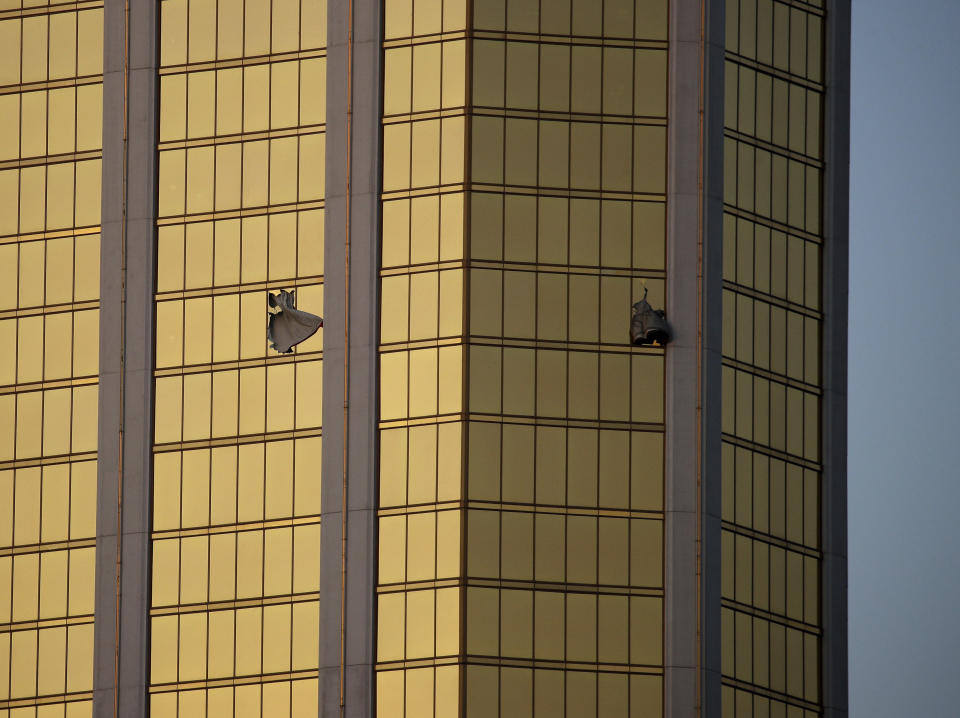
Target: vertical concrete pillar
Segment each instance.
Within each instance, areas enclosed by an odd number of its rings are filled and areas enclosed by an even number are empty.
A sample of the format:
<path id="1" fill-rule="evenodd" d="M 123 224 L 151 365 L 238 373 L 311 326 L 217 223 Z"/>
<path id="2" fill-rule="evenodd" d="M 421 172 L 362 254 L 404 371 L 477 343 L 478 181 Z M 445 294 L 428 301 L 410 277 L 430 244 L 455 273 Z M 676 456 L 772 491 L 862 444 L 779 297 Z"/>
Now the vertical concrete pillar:
<path id="1" fill-rule="evenodd" d="M 382 3 L 378 0 L 328 0 L 328 26 L 326 162 L 324 388 L 320 598 L 320 716 L 373 716 L 375 637 L 377 454 L 379 312 L 378 307 L 381 65 L 380 54 Z"/>
<path id="2" fill-rule="evenodd" d="M 821 588 L 823 628 L 821 682 L 825 718 L 845 718 L 848 713 L 847 521 L 847 360 L 849 262 L 849 180 L 851 0 L 829 0 L 827 4 L 826 27 L 825 167 L 823 192 L 824 228 L 822 279 L 823 292 L 822 367 L 823 372 L 822 425 L 821 533 L 823 555 Z"/>
<path id="3" fill-rule="evenodd" d="M 675 334 L 666 351 L 665 548 L 665 586 L 664 715 L 673 718 L 720 715 L 720 431 L 723 84 L 723 0 L 674 0 L 670 3 L 669 122 L 667 221 L 667 315 Z"/>
<path id="4" fill-rule="evenodd" d="M 106 2 L 104 10 L 104 83 L 100 324 L 100 369 L 94 671 L 94 716 L 146 716 L 149 645 L 151 458 L 153 415 L 152 398 L 156 123 L 157 93 L 157 4 L 155 0 L 129 0 L 129 18 L 123 2 Z"/>

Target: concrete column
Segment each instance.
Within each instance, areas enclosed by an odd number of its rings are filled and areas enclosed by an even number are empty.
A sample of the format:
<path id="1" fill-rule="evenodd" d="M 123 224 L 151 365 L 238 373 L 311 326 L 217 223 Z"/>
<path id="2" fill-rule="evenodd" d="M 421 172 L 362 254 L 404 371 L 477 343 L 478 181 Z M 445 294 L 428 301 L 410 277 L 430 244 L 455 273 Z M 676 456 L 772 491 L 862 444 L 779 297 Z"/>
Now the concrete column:
<path id="1" fill-rule="evenodd" d="M 675 336 L 666 349 L 665 546 L 665 717 L 720 716 L 720 419 L 722 222 L 723 0 L 672 0 L 670 13 L 667 275 L 667 315 Z"/>
<path id="2" fill-rule="evenodd" d="M 328 21 L 324 337 L 324 386 L 320 600 L 320 716 L 368 717 L 373 715 L 375 636 L 378 368 L 379 309 L 378 305 L 381 78 L 380 44 L 382 7 L 380 0 L 329 0 Z M 349 241 L 349 284 L 346 268 Z"/>
<path id="3" fill-rule="evenodd" d="M 104 10 L 104 82 L 100 331 L 100 364 L 94 673 L 94 717 L 146 715 L 149 659 L 150 535 L 151 484 L 154 255 L 157 76 L 157 0 L 130 0 L 128 26 L 123 2 L 106 2 Z"/>
<path id="4" fill-rule="evenodd" d="M 823 628 L 821 682 L 825 718 L 845 718 L 848 713 L 847 519 L 847 357 L 849 264 L 849 179 L 851 0 L 828 0 L 826 26 L 825 168 L 823 193 L 824 233 L 822 276 L 823 293 L 822 366 L 823 373 L 821 518 L 823 559 L 821 588 Z"/>

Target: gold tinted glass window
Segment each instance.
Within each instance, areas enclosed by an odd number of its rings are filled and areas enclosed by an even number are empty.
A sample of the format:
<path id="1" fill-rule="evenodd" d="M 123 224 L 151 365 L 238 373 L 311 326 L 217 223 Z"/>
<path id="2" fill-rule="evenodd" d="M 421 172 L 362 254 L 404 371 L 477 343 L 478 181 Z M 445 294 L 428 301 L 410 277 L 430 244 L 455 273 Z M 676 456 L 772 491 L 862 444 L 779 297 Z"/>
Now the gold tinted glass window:
<path id="1" fill-rule="evenodd" d="M 662 709 L 663 349 L 631 349 L 628 334 L 630 307 L 648 288 L 652 302 L 662 307 L 665 285 L 666 2 L 575 2 L 562 7 L 523 1 L 466 4 L 461 1 L 387 0 L 385 7 L 380 372 L 380 511 L 377 668 L 378 716 L 658 716 Z"/>
<path id="2" fill-rule="evenodd" d="M 723 412 L 722 655 L 724 716 L 783 715 L 820 715 L 820 533 L 821 260 L 822 234 L 821 221 L 823 66 L 823 9 L 773 0 L 727 0 L 726 33 L 723 268 Z"/>
<path id="3" fill-rule="evenodd" d="M 322 330 L 285 355 L 267 347 L 267 293 L 295 289 L 297 308 L 323 315 L 323 257 L 326 4 L 323 0 L 210 1 L 163 0 L 161 4 L 154 469 L 150 684 L 152 716 L 316 716 L 317 698 L 322 380 Z"/>
<path id="4" fill-rule="evenodd" d="M 22 8 L 19 2 L 7 3 L 0 12 L 0 715 L 87 717 L 92 709 L 99 321 L 99 274 L 103 3 Z"/>
<path id="5" fill-rule="evenodd" d="M 464 519 L 461 509 L 464 430 L 464 328 L 466 272 L 464 263 L 466 82 L 467 47 L 465 2 L 409 0 L 385 3 L 384 35 L 383 164 L 380 342 L 380 489 L 377 663 L 386 670 L 377 674 L 378 715 L 457 715 L 462 671 L 459 662 L 462 626 L 461 547 Z"/>

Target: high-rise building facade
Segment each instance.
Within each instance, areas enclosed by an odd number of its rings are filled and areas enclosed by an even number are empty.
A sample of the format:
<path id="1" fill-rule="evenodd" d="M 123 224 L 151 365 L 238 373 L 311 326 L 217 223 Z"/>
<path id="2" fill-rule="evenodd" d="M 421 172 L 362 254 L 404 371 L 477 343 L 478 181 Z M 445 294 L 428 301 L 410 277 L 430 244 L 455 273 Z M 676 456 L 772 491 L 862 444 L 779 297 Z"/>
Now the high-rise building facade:
<path id="1" fill-rule="evenodd" d="M 96 2 L 54 4 L 6 2 L 0 6 L 0 348 L 0 715 L 89 716 L 92 707 L 96 556 L 99 257 L 100 237 L 104 3 Z"/>
<path id="2" fill-rule="evenodd" d="M 850 7 L 843 0 L 139 0 L 39 4 L 12 0 L 0 9 L 0 718 L 364 716 L 387 718 L 640 717 L 809 718 L 846 716 L 846 329 Z M 286 354 L 267 345 L 268 294 L 295 290 L 297 309 L 324 316 L 324 327 Z M 644 298 L 667 315 L 667 344 L 631 345 L 631 306 Z"/>

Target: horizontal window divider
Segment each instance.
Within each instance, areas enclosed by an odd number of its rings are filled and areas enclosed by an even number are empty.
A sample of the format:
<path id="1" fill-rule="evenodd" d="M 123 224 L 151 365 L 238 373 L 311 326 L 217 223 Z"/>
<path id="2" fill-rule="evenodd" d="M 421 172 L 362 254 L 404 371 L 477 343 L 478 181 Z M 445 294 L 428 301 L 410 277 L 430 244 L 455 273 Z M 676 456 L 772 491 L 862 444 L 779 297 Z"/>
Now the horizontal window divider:
<path id="1" fill-rule="evenodd" d="M 559 35 L 543 33 L 523 33 L 512 31 L 474 30 L 471 35 L 475 39 L 484 39 L 510 41 L 527 42 L 538 44 L 577 45 L 596 46 L 623 47 L 642 49 L 655 49 L 668 50 L 668 41 L 660 40 L 636 38 L 627 38 L 607 36 L 584 36 L 565 34 Z"/>
<path id="2" fill-rule="evenodd" d="M 465 654 L 464 661 L 467 665 L 478 665 L 520 667 L 574 671 L 580 671 L 592 673 L 623 673 L 645 675 L 662 675 L 663 670 L 661 666 L 642 664 L 611 664 L 591 662 L 555 661 L 548 660 L 492 657 L 472 654 Z"/>
<path id="3" fill-rule="evenodd" d="M 476 183 L 471 182 L 466 185 L 467 191 L 482 192 L 501 194 L 534 195 L 541 197 L 549 197 L 569 199 L 602 199 L 631 201 L 666 202 L 666 194 L 621 192 L 575 188 L 539 186 L 529 186 L 502 184 Z"/>
<path id="4" fill-rule="evenodd" d="M 809 0 L 776 0 L 780 4 L 791 6 L 806 11 L 811 14 L 818 15 L 822 17 L 826 16 L 826 12 L 822 5 L 822 2 L 812 2 Z"/>
<path id="5" fill-rule="evenodd" d="M 27 458 L 29 459 L 18 459 L 0 462 L 0 470 L 28 468 L 93 460 L 97 459 L 97 453 L 95 452 L 80 452 L 72 454 L 66 454 L 54 456 Z"/>
<path id="6" fill-rule="evenodd" d="M 55 380 L 0 386 L 0 395 L 17 394 L 39 391 L 84 386 L 97 385 L 99 381 L 99 375 L 93 375 L 84 377 L 75 377 Z"/>
<path id="7" fill-rule="evenodd" d="M 507 424 L 516 424 L 540 426 L 574 428 L 586 428 L 616 430 L 664 432 L 664 423 L 655 423 L 616 421 L 542 417 L 523 417 L 515 415 L 468 413 L 466 420 Z"/>
<path id="8" fill-rule="evenodd" d="M 522 668 L 579 671 L 595 673 L 612 673 L 661 676 L 664 671 L 658 666 L 646 666 L 642 664 L 619 664 L 554 661 L 539 659 L 505 658 L 465 654 L 409 660 L 378 661 L 375 666 L 376 672 L 387 672 L 391 671 L 456 665 L 464 667 L 471 665 L 515 667 Z"/>
<path id="9" fill-rule="evenodd" d="M 24 83 L 18 83 L 0 86 L 0 95 L 11 94 L 17 94 L 46 89 L 56 89 L 88 85 L 103 84 L 103 75 L 98 73 L 89 75 L 77 76 L 53 80 L 39 81 Z M 49 13 L 41 12 L 35 14 L 44 15 Z M 102 2 L 97 6 L 102 8 Z"/>
<path id="10" fill-rule="evenodd" d="M 174 150 L 213 146 L 212 147 L 281 138 L 307 136 L 326 133 L 326 123 L 321 124 L 305 125 L 245 133 L 209 136 L 165 141 L 158 143 L 158 152 Z"/>
<path id="11" fill-rule="evenodd" d="M 148 687 L 149 693 L 154 694 L 176 691 L 180 691 L 263 684 L 308 679 L 317 679 L 319 674 L 317 669 L 300 671 L 268 674 L 266 673 L 226 678 L 183 682 L 163 683 L 151 683 Z"/>
<path id="12" fill-rule="evenodd" d="M 482 577 L 472 577 L 468 575 L 464 580 L 466 587 L 507 589 L 514 588 L 529 588 L 533 590 L 561 593 L 593 594 L 600 595 L 625 595 L 655 597 L 663 597 L 665 590 L 661 587 L 635 587 L 620 585 L 564 582 L 520 581 L 505 579 L 494 579 Z"/>
<path id="13" fill-rule="evenodd" d="M 537 262 L 522 262 L 464 258 L 454 260 L 417 264 L 399 265 L 380 269 L 380 277 L 400 276 L 457 269 L 490 269 L 508 271 L 521 271 L 541 273 L 620 277 L 666 280 L 665 270 L 656 269 L 556 264 Z"/>
<path id="14" fill-rule="evenodd" d="M 284 594 L 276 596 L 192 604 L 184 604 L 162 607 L 151 607 L 150 612 L 150 617 L 203 613 L 280 605 L 289 605 L 319 601 L 319 592 L 308 592 L 295 594 Z"/>
<path id="15" fill-rule="evenodd" d="M 7 235 L 0 238 L 0 244 L 8 244 L 66 237 L 78 237 L 99 234 L 102 227 L 98 224 L 88 226 L 74 227 L 48 231 Z"/>
<path id="16" fill-rule="evenodd" d="M 157 541 L 171 539 L 230 534 L 235 534 L 279 528 L 287 528 L 308 525 L 319 525 L 321 520 L 321 514 L 312 514 L 312 515 L 256 521 L 242 522 L 188 528 L 155 530 L 151 534 L 152 541 Z"/>
<path id="17" fill-rule="evenodd" d="M 381 277 L 394 276 L 400 276 L 430 272 L 460 269 L 467 269 L 470 265 L 469 260 L 462 259 L 438 262 L 418 264 L 403 265 L 381 269 L 379 273 Z"/>
<path id="18" fill-rule="evenodd" d="M 437 588 L 459 587 L 462 591 L 468 588 L 492 588 L 502 590 L 526 590 L 542 592 L 605 595 L 613 595 L 660 598 L 664 596 L 664 589 L 660 587 L 645 587 L 620 585 L 582 584 L 529 580 L 494 579 L 475 577 L 458 577 L 433 581 L 405 582 L 390 584 L 378 584 L 377 594 L 387 594 L 406 593 Z"/>
<path id="19" fill-rule="evenodd" d="M 382 506 L 377 509 L 377 517 L 385 517 L 403 515 L 409 515 L 454 510 L 460 510 L 465 508 L 465 502 L 461 500 L 452 500 L 452 501 L 403 505 L 386 507 Z"/>
<path id="20" fill-rule="evenodd" d="M 593 113 L 581 113 L 545 110 L 536 110 L 520 108 L 506 108 L 476 105 L 463 105 L 382 116 L 382 125 L 389 126 L 441 118 L 460 117 L 490 117 L 510 119 L 531 119 L 544 121 L 585 122 L 597 124 L 612 124 L 638 126 L 667 126 L 667 118 L 663 116 L 651 116 Z M 182 146 L 182 142 L 167 142 L 161 144 L 161 149 L 165 149 L 169 146 Z M 805 156 L 798 156 L 810 161 Z"/>
<path id="21" fill-rule="evenodd" d="M 276 441 L 317 437 L 322 436 L 322 428 L 315 428 L 269 433 L 236 436 L 160 444 L 154 444 L 154 453 L 162 453 L 172 451 L 183 451 L 195 449 L 214 448 L 229 446 L 235 446 Z"/>
<path id="22" fill-rule="evenodd" d="M 10 160 L 0 162 L 0 170 L 5 170 L 12 169 L 61 164 L 71 162 L 77 162 L 87 160 L 102 159 L 102 149 L 97 149 L 81 152 L 56 154 L 50 155 L 42 155 L 33 157 Z"/>
<path id="23" fill-rule="evenodd" d="M 7 700 L 0 700 L 0 709 L 11 709 L 26 707 L 30 707 L 61 704 L 86 700 L 92 700 L 94 694 L 89 691 L 80 691 L 82 692 L 64 693 L 49 695 L 33 698 L 27 698 Z"/>
<path id="24" fill-rule="evenodd" d="M 454 510 L 488 510 L 518 512 L 536 514 L 583 516 L 653 520 L 663 520 L 664 514 L 660 511 L 650 511 L 605 507 L 594 508 L 544 504 L 507 502 L 489 502 L 473 500 L 454 500 L 454 501 L 408 505 L 393 507 L 380 507 L 377 511 L 378 517 L 403 516 Z"/>
<path id="25" fill-rule="evenodd" d="M 390 115 L 383 115 L 381 123 L 385 126 L 389 126 L 409 123 L 426 120 L 456 117 L 465 117 L 469 114 L 465 105 L 454 106 L 407 113 L 403 113 Z"/>
<path id="26" fill-rule="evenodd" d="M 467 39 L 470 35 L 466 29 L 459 29 L 444 31 L 440 33 L 428 33 L 417 35 L 386 39 L 382 41 L 382 45 L 383 49 L 388 49 L 400 47 L 407 47 L 420 45 L 433 44 Z"/>
<path id="27" fill-rule="evenodd" d="M 549 187 L 478 183 L 468 181 L 427 187 L 383 191 L 380 200 L 385 201 L 470 192 L 486 193 L 504 195 L 508 194 L 567 199 L 597 199 L 666 203 L 666 195 L 661 193 L 636 193 L 561 187 Z M 182 218 L 168 221 L 163 219 L 157 224 L 174 224 L 183 222 Z M 801 231 L 789 230 L 795 234 L 805 234 Z"/>
<path id="28" fill-rule="evenodd" d="M 423 417 L 398 419 L 386 421 L 380 421 L 377 427 L 381 430 L 385 429 L 402 428 L 418 426 L 435 425 L 461 422 L 466 420 L 466 415 L 460 411 L 456 413 L 434 415 Z"/>
<path id="29" fill-rule="evenodd" d="M 381 195 L 381 200 L 385 202 L 400 199 L 411 199 L 419 197 L 425 197 L 442 196 L 446 194 L 461 194 L 468 189 L 462 181 L 460 182 L 416 188 L 403 189 L 384 191 Z"/>
<path id="30" fill-rule="evenodd" d="M 621 354 L 655 356 L 664 356 L 664 347 L 657 348 L 651 346 L 639 347 L 628 344 L 625 339 L 623 343 L 578 342 L 514 338 L 471 334 L 468 338 L 470 346 L 487 346 L 558 350 L 570 352 L 581 352 L 605 354 Z M 629 320 L 629 307 L 624 307 L 624 326 Z"/>
<path id="31" fill-rule="evenodd" d="M 249 292 L 266 291 L 274 289 L 281 289 L 293 286 L 298 287 L 324 285 L 324 275 L 306 275 L 266 281 L 181 290 L 158 292 L 155 296 L 156 302 L 240 294 Z"/>
<path id="32" fill-rule="evenodd" d="M 776 537 L 771 534 L 751 529 L 723 519 L 721 523 L 722 529 L 734 534 L 742 536 L 774 546 L 795 552 L 819 560 L 823 560 L 823 553 L 818 548 Z"/>
<path id="33" fill-rule="evenodd" d="M 83 10 L 103 8 L 104 4 L 103 0 L 89 0 L 67 3 L 47 4 L 19 9 L 5 10 L 0 13 L 0 20 L 4 20 L 14 18 L 22 18 L 40 15 L 53 15 Z"/>
<path id="34" fill-rule="evenodd" d="M 52 542 L 42 542 L 38 544 L 20 545 L 9 546 L 0 548 L 0 557 L 39 553 L 43 553 L 66 550 L 95 547 L 97 540 L 93 537 L 82 539 L 70 539 Z M 2 624 L 0 624 L 0 630 L 2 630 Z"/>
<path id="35" fill-rule="evenodd" d="M 723 365 L 761 377 L 777 383 L 783 385 L 803 391 L 808 394 L 822 396 L 823 390 L 820 386 L 811 384 L 768 370 L 762 369 L 746 362 L 739 361 L 725 355 L 722 355 L 722 362 Z"/>
<path id="36" fill-rule="evenodd" d="M 315 48 L 312 49 L 272 54 L 253 55 L 224 59 L 162 66 L 157 71 L 160 76 L 229 68 L 276 63 L 302 59 L 322 58 L 327 56 L 327 48 Z"/>
<path id="37" fill-rule="evenodd" d="M 755 684 L 733 678 L 724 673 L 721 680 L 722 685 L 729 686 L 740 690 L 744 690 L 755 695 L 775 700 L 799 708 L 805 708 L 806 710 L 813 711 L 815 715 L 823 715 L 820 712 L 823 708 L 822 704 L 810 702 L 787 693 L 778 693 L 767 688 L 764 688 Z"/>
<path id="38" fill-rule="evenodd" d="M 730 204 L 724 203 L 723 212 L 726 214 L 747 220 L 766 227 L 803 239 L 822 245 L 824 240 L 822 236 L 815 234 L 794 226 L 779 222 L 773 219 L 759 215 Z"/>
<path id="39" fill-rule="evenodd" d="M 576 275 L 605 276 L 666 280 L 666 274 L 665 270 L 603 266 L 567 265 L 532 262 L 514 262 L 472 259 L 468 261 L 468 267 L 472 269 L 492 269 L 508 271 L 520 271 Z"/>
<path id="40" fill-rule="evenodd" d="M 781 70 L 772 65 L 749 58 L 727 49 L 725 53 L 725 62 L 748 68 L 757 72 L 789 82 L 823 94 L 826 90 L 825 83 L 815 81 L 792 74 L 788 71 Z M 790 0 L 780 0 L 781 3 L 786 3 Z"/>
<path id="41" fill-rule="evenodd" d="M 460 653 L 451 655 L 408 660 L 390 661 L 375 661 L 375 670 L 378 672 L 384 672 L 394 670 L 398 670 L 456 665 L 460 665 L 462 660 Z"/>
<path id="42" fill-rule="evenodd" d="M 818 463 L 774 448 L 737 437 L 727 433 L 723 433 L 721 437 L 723 442 L 746 449 L 799 466 L 819 472 L 822 472 L 822 465 Z"/>
<path id="43" fill-rule="evenodd" d="M 581 507 L 566 505 L 506 502 L 467 500 L 465 508 L 473 510 L 488 510 L 558 515 L 600 517 L 605 518 L 619 518 L 653 520 L 663 520 L 665 514 L 661 511 L 648 511 L 606 507 Z"/>
<path id="44" fill-rule="evenodd" d="M 810 702 L 787 693 L 782 693 L 767 689 L 755 684 L 733 678 L 724 673 L 721 681 L 723 685 L 747 691 L 753 694 L 782 702 L 794 707 L 805 709 L 814 712 L 815 715 L 820 715 L 823 708 L 822 704 L 814 702 Z"/>
<path id="45" fill-rule="evenodd" d="M 725 59 L 735 63 L 773 76 L 786 81 L 790 83 L 823 93 L 826 89 L 825 84 L 792 73 L 758 61 L 728 50 L 725 51 Z M 802 9 L 808 9 L 806 6 Z"/>
<path id="46" fill-rule="evenodd" d="M 94 618 L 93 614 L 80 615 L 60 617 L 49 619 L 43 619 L 27 621 L 13 622 L 4 624 L 0 623 L 0 634 L 5 633 L 13 633 L 51 628 L 55 628 L 80 625 L 89 625 L 93 624 Z"/>
<path id="47" fill-rule="evenodd" d="M 399 276 L 458 269 L 492 269 L 496 270 L 577 275 L 623 277 L 641 279 L 651 279 L 666 280 L 666 272 L 660 269 L 630 268 L 607 266 L 569 265 L 532 262 L 500 261 L 496 260 L 463 258 L 455 260 L 418 264 L 401 265 L 380 269 L 380 277 Z"/>
<path id="48" fill-rule="evenodd" d="M 313 201 L 279 204 L 274 204 L 245 208 L 238 208 L 226 210 L 215 210 L 211 212 L 161 217 L 157 219 L 157 226 L 163 226 L 186 224 L 197 222 L 210 221 L 276 214 L 295 211 L 302 211 L 314 209 L 322 209 L 326 206 L 324 200 L 311 200 Z"/>
<path id="49" fill-rule="evenodd" d="M 272 366 L 282 364 L 299 363 L 323 359 L 323 351 L 309 353 L 269 356 L 253 359 L 176 367 L 157 369 L 154 373 L 154 377 L 184 376 L 252 368 Z"/>
<path id="50" fill-rule="evenodd" d="M 16 318 L 24 318 L 45 315 L 51 315 L 99 309 L 99 300 L 90 300 L 92 301 L 62 304 L 49 304 L 13 310 L 0 311 L 0 320 Z"/>
<path id="51" fill-rule="evenodd" d="M 463 580 L 458 577 L 452 577 L 443 579 L 390 583 L 378 583 L 376 590 L 377 594 L 405 593 L 417 591 L 450 588 L 463 588 Z"/>
<path id="52" fill-rule="evenodd" d="M 808 0 L 777 0 L 781 3 L 805 10 L 812 14 L 815 14 L 824 17 L 826 13 L 821 3 L 819 2 L 811 2 Z"/>
<path id="53" fill-rule="evenodd" d="M 742 143 L 751 145 L 757 148 L 766 150 L 773 154 L 785 157 L 802 163 L 808 166 L 823 170 L 825 169 L 826 165 L 822 159 L 786 148 L 760 139 L 753 135 L 745 134 L 729 128 L 724 128 L 724 136 L 738 141 Z"/>
<path id="54" fill-rule="evenodd" d="M 657 126 L 666 127 L 668 118 L 659 116 L 651 116 L 593 113 L 582 113 L 495 107 L 491 106 L 471 105 L 470 117 L 490 117 L 510 119 L 534 119 L 544 121 L 554 121 L 601 124 L 629 125 L 634 126 Z"/>
<path id="55" fill-rule="evenodd" d="M 741 285 L 729 280 L 723 280 L 723 289 L 759 300 L 771 305 L 777 306 L 789 310 L 820 321 L 824 320 L 824 316 L 822 312 L 788 300 L 777 297 L 771 294 Z"/>
<path id="56" fill-rule="evenodd" d="M 462 334 L 449 337 L 442 337 L 434 339 L 416 340 L 407 342 L 387 343 L 381 343 L 378 348 L 379 354 L 385 354 L 397 351 L 407 351 L 426 348 L 450 346 L 462 346 L 466 344 L 466 339 Z"/>

